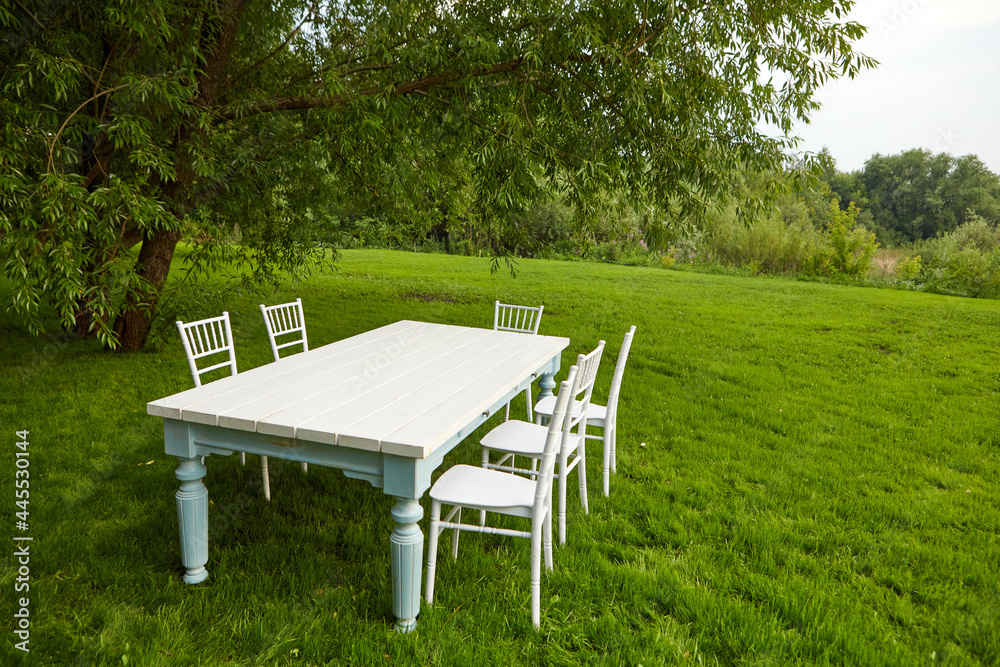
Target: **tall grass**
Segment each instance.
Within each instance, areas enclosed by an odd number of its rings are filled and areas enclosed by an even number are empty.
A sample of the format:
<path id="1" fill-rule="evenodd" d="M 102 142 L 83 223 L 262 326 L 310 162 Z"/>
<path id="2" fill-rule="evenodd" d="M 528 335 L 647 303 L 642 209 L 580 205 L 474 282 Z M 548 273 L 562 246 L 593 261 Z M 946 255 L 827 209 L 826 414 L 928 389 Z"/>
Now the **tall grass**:
<path id="1" fill-rule="evenodd" d="M 191 386 L 183 353 L 176 338 L 159 351 L 127 356 L 102 352 L 95 344 L 31 338 L 17 323 L 3 323 L 2 419 L 9 462 L 0 478 L 4 525 L 13 533 L 14 430 L 29 429 L 31 445 L 31 654 L 15 650 L 9 633 L 0 650 L 4 664 L 73 665 L 566 664 L 999 664 L 1000 655 L 1000 442 L 996 425 L 998 303 L 907 292 L 557 261 L 521 261 L 519 277 L 490 273 L 487 259 L 379 251 L 345 251 L 337 270 L 273 295 L 269 303 L 303 297 L 311 341 L 317 346 L 404 318 L 489 327 L 493 300 L 546 305 L 542 333 L 571 337 L 563 365 L 606 338 L 608 351 L 595 393 L 606 398 L 618 346 L 629 324 L 638 327 L 620 402 L 619 467 L 609 499 L 600 497 L 599 451 L 588 451 L 591 513 L 585 517 L 571 494 L 567 545 L 556 550 L 555 571 L 542 577 L 542 630 L 529 623 L 527 543 L 497 537 L 466 536 L 457 564 L 441 555 L 435 605 L 423 605 L 416 633 L 400 635 L 391 630 L 390 501 L 381 492 L 335 471 L 271 461 L 273 502 L 263 500 L 255 459 L 242 469 L 235 457 L 208 457 L 212 547 L 206 584 L 181 584 L 172 459 L 163 453 L 161 424 L 145 414 L 145 402 Z M 233 317 L 240 370 L 270 362 L 270 352 L 255 299 L 236 296 L 226 306 Z M 477 463 L 480 431 L 453 452 L 445 464 Z M 9 609 L 13 607 L 15 568 L 7 567 L 0 582 Z"/>
<path id="2" fill-rule="evenodd" d="M 822 237 L 802 210 L 798 216 L 794 210 L 784 213 L 776 211 L 765 216 L 754 225 L 748 226 L 738 219 L 732 210 L 717 212 L 703 243 L 702 256 L 710 259 L 713 252 L 717 261 L 727 266 L 751 268 L 753 273 L 783 274 L 794 274 L 803 270 L 816 246 L 820 246 Z"/>

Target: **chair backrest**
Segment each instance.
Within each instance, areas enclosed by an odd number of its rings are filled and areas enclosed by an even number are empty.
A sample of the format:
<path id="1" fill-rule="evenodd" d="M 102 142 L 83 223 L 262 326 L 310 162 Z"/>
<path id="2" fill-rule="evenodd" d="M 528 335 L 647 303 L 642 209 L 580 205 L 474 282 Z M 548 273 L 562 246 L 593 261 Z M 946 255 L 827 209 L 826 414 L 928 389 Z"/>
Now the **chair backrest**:
<path id="1" fill-rule="evenodd" d="M 228 312 L 223 312 L 222 316 L 188 323 L 180 321 L 176 322 L 189 363 L 195 386 L 202 386 L 201 375 L 229 365 L 232 375 L 238 374 L 231 327 Z M 228 359 L 202 368 L 198 368 L 198 361 L 204 357 L 226 354 Z"/>
<path id="2" fill-rule="evenodd" d="M 275 362 L 280 359 L 280 350 L 293 345 L 302 345 L 302 351 L 309 351 L 301 297 L 293 302 L 271 306 L 259 305 L 264 318 Z M 291 340 L 284 337 L 295 335 L 300 334 Z M 283 342 L 277 343 L 277 337 L 283 337 Z"/>
<path id="3" fill-rule="evenodd" d="M 537 334 L 541 319 L 544 306 L 533 307 L 505 304 L 495 301 L 494 330 L 499 331 L 509 331 L 523 333 Z"/>
<path id="4" fill-rule="evenodd" d="M 616 414 L 618 401 L 623 375 L 636 327 L 634 324 L 627 333 L 624 338 L 612 380 L 607 407 L 607 420 L 613 420 Z"/>
<path id="5" fill-rule="evenodd" d="M 561 384 L 547 433 L 535 489 L 534 502 L 534 508 L 536 512 L 540 511 L 543 505 L 548 507 L 548 497 L 551 493 L 553 475 L 557 451 L 560 445 L 565 417 L 572 393 L 572 387 L 576 382 L 578 371 L 577 366 L 572 366 L 566 379 Z"/>
<path id="6" fill-rule="evenodd" d="M 587 410 L 589 406 L 597 373 L 605 345 L 605 341 L 601 340 L 596 348 L 591 353 L 579 355 L 575 366 L 578 370 L 570 392 L 570 400 L 563 422 L 563 447 L 570 447 L 573 443 L 573 429 L 576 428 L 576 438 L 583 438 L 586 433 Z"/>

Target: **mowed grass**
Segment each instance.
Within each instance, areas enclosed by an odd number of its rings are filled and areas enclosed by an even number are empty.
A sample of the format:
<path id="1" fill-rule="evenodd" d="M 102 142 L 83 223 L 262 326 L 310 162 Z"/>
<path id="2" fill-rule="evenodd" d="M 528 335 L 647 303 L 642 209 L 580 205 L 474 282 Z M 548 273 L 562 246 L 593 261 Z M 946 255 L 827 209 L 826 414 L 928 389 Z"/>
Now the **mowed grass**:
<path id="1" fill-rule="evenodd" d="M 546 305 L 541 333 L 571 337 L 559 380 L 579 353 L 609 342 L 594 394 L 606 398 L 619 345 L 629 325 L 638 325 L 620 405 L 619 466 L 610 498 L 601 497 L 599 450 L 588 452 L 590 515 L 584 515 L 572 489 L 567 545 L 556 548 L 554 572 L 542 575 L 542 630 L 529 623 L 529 541 L 466 534 L 455 564 L 443 539 L 434 605 L 423 604 L 415 634 L 393 632 L 389 562 L 390 497 L 332 470 L 271 460 L 273 502 L 263 500 L 256 456 L 241 468 L 236 456 L 208 458 L 211 536 L 208 582 L 195 587 L 182 584 L 175 503 L 174 459 L 163 454 L 161 421 L 145 414 L 145 402 L 188 388 L 192 381 L 176 334 L 164 350 L 128 356 L 102 352 L 96 344 L 32 338 L 18 324 L 3 323 L 2 416 L 6 474 L 0 475 L 0 505 L 8 533 L 31 535 L 31 654 L 22 655 L 9 632 L 0 649 L 3 664 L 71 665 L 576 664 L 705 664 L 994 665 L 1000 663 L 1000 442 L 997 425 L 1000 302 L 759 278 L 742 278 L 582 263 L 522 261 L 517 278 L 491 273 L 486 259 L 371 251 L 344 252 L 337 270 L 275 293 L 268 303 L 303 297 L 313 347 L 403 319 L 490 327 L 493 300 Z M 225 305 L 233 319 L 240 370 L 271 362 L 257 298 L 235 298 Z M 30 531 L 14 530 L 14 431 L 31 430 Z M 492 421 L 451 454 L 445 465 L 479 462 L 478 440 Z M 7 609 L 14 609 L 16 565 L 10 555 L 0 586 Z"/>

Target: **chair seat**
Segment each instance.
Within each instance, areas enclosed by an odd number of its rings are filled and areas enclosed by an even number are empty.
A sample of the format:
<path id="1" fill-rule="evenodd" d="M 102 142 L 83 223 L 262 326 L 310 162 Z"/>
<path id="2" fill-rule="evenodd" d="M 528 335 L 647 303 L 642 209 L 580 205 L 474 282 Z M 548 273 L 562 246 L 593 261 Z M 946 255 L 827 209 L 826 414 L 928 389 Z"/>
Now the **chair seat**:
<path id="1" fill-rule="evenodd" d="M 605 423 L 607 408 L 604 406 L 590 403 L 587 413 L 587 421 L 588 425 L 603 428 Z M 556 401 L 556 396 L 546 396 L 537 402 L 535 406 L 535 413 L 543 416 L 550 417 Z M 574 412 L 574 419 L 577 415 Z"/>
<path id="2" fill-rule="evenodd" d="M 536 482 L 530 479 L 510 474 L 468 465 L 456 465 L 449 469 L 434 483 L 429 493 L 432 499 L 444 504 L 483 509 L 521 516 L 530 516 L 534 501 Z"/>
<path id="3" fill-rule="evenodd" d="M 544 448 L 548 427 L 517 420 L 503 422 L 493 429 L 483 437 L 480 444 L 485 448 L 535 458 L 540 458 Z"/>

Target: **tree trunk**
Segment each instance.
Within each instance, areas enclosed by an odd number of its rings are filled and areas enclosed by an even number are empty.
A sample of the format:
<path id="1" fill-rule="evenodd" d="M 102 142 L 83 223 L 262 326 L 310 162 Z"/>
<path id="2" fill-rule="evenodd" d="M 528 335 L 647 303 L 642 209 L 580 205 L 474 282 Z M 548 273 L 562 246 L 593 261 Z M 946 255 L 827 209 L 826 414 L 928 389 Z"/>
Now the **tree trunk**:
<path id="1" fill-rule="evenodd" d="M 155 231 L 153 235 L 144 239 L 138 257 L 138 274 L 149 284 L 148 291 L 139 298 L 130 297 L 122 314 L 115 323 L 115 331 L 119 345 L 118 350 L 124 352 L 136 352 L 144 346 L 151 328 L 155 307 L 167 278 L 175 248 L 181 237 L 181 233 L 177 231 Z"/>
<path id="2" fill-rule="evenodd" d="M 77 301 L 73 325 L 67 329 L 67 332 L 75 336 L 88 339 L 95 339 L 98 335 L 98 328 L 94 326 L 96 315 L 91 307 L 90 299 L 81 296 Z M 112 257 L 120 253 L 126 253 L 137 244 L 143 241 L 143 233 L 135 228 L 129 228 L 122 232 L 118 245 L 110 251 Z M 96 262 L 92 261 L 85 269 L 85 275 L 92 275 L 97 269 Z M 95 247 L 90 250 L 90 257 L 100 257 L 104 251 Z"/>
<path id="3" fill-rule="evenodd" d="M 147 289 L 137 297 L 129 297 L 121 315 L 115 323 L 115 332 L 120 352 L 136 352 L 144 346 L 150 331 L 157 304 L 168 275 L 175 248 L 182 236 L 180 232 L 158 230 L 144 237 L 137 261 L 138 275 L 147 282 Z M 229 0 L 217 8 L 220 19 L 206 22 L 203 27 L 203 39 L 214 42 L 198 80 L 197 104 L 210 108 L 224 89 L 226 69 L 247 0 Z M 192 184 L 197 179 L 186 157 L 179 157 L 177 165 L 177 173 L 174 180 L 163 185 L 164 192 L 173 203 L 178 218 L 183 218 L 189 206 L 188 198 Z M 185 154 L 183 147 L 198 129 L 184 125 L 178 128 L 174 154 L 180 156 Z"/>

